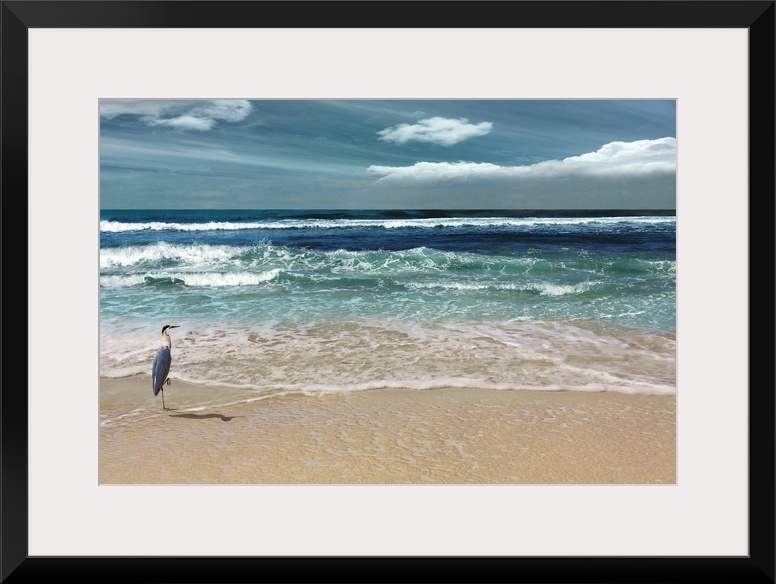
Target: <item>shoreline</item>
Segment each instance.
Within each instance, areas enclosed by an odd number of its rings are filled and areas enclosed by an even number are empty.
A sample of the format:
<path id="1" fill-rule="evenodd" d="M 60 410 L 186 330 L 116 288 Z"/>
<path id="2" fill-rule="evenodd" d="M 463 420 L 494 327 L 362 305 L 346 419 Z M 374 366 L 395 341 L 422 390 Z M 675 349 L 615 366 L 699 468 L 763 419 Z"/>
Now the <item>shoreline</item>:
<path id="1" fill-rule="evenodd" d="M 337 394 L 260 396 L 251 399 L 244 390 L 198 386 L 175 380 L 165 393 L 165 403 L 172 410 L 163 412 L 161 397 L 153 397 L 149 376 L 100 380 L 99 484 L 497 484 L 676 484 L 676 396 L 562 391 L 465 389 L 375 389 Z"/>

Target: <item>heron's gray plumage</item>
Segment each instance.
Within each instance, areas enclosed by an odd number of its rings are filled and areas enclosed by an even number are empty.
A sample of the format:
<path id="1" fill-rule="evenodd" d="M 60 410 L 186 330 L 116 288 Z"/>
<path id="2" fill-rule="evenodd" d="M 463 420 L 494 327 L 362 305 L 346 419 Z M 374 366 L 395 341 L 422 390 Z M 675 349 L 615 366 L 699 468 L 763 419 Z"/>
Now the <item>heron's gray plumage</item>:
<path id="1" fill-rule="evenodd" d="M 152 372 L 153 392 L 155 396 L 158 394 L 168 377 L 171 363 L 171 351 L 169 347 L 164 345 L 158 349 L 153 365 Z"/>
<path id="2" fill-rule="evenodd" d="M 163 409 L 168 410 L 164 404 L 164 396 L 162 387 L 165 383 L 170 384 L 168 376 L 171 363 L 171 351 L 172 341 L 169 335 L 169 330 L 176 328 L 180 328 L 176 325 L 165 325 L 162 329 L 162 339 L 164 344 L 157 350 L 152 369 L 152 378 L 153 392 L 155 396 L 162 392 Z"/>

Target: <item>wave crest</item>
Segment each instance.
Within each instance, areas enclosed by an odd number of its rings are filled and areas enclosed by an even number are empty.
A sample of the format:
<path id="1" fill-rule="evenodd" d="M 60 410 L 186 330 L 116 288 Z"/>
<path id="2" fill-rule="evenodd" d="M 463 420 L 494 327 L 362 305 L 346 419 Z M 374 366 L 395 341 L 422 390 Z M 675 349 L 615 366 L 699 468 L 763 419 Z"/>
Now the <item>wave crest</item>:
<path id="1" fill-rule="evenodd" d="M 147 222 L 128 222 L 109 220 L 100 220 L 100 231 L 104 233 L 116 233 L 136 231 L 211 231 L 261 229 L 266 230 L 289 229 L 335 229 L 368 228 L 398 229 L 403 228 L 425 229 L 443 228 L 487 228 L 559 226 L 595 226 L 601 228 L 629 225 L 643 225 L 674 224 L 677 218 L 669 216 L 645 216 L 641 217 L 538 217 L 522 218 L 500 217 L 435 218 L 397 219 L 295 219 L 256 221 L 212 221 L 196 223 L 155 221 Z"/>

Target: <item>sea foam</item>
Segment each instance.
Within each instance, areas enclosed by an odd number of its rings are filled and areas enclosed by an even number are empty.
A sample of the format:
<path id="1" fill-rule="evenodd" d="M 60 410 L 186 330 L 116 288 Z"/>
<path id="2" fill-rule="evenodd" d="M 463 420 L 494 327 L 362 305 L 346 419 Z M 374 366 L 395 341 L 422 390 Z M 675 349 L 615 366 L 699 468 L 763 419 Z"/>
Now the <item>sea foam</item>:
<path id="1" fill-rule="evenodd" d="M 141 222 L 128 222 L 109 220 L 100 220 L 100 231 L 104 233 L 116 233 L 134 231 L 211 231 L 261 229 L 269 230 L 278 229 L 334 229 L 367 228 L 397 229 L 408 228 L 422 229 L 449 228 L 486 228 L 552 226 L 597 226 L 602 228 L 625 225 L 650 225 L 675 223 L 675 217 L 647 216 L 645 217 L 539 217 L 521 218 L 499 217 L 437 218 L 398 219 L 296 219 L 257 221 L 212 221 L 191 223 L 155 221 Z"/>

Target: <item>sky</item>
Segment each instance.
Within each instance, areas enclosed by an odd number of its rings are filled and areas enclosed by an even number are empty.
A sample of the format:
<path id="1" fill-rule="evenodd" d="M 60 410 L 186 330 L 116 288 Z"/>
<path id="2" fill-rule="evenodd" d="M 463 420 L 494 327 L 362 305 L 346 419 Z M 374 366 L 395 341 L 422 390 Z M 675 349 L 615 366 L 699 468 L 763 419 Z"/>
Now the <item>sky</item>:
<path id="1" fill-rule="evenodd" d="M 676 103 L 672 100 L 113 100 L 100 100 L 100 207 L 106 209 L 676 209 Z"/>

